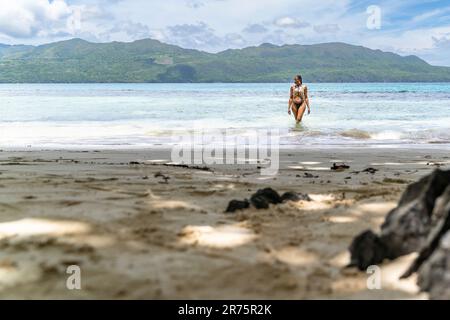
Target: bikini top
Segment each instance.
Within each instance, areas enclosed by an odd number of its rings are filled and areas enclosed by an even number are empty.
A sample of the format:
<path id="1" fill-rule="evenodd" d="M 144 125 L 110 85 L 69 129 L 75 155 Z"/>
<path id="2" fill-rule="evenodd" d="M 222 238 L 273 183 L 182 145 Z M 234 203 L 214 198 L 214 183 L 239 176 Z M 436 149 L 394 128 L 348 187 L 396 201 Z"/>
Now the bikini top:
<path id="1" fill-rule="evenodd" d="M 303 85 L 298 86 L 294 84 L 292 88 L 293 90 L 293 96 L 296 97 L 300 97 L 303 101 L 305 98 L 305 93 L 306 85 L 302 84 Z"/>

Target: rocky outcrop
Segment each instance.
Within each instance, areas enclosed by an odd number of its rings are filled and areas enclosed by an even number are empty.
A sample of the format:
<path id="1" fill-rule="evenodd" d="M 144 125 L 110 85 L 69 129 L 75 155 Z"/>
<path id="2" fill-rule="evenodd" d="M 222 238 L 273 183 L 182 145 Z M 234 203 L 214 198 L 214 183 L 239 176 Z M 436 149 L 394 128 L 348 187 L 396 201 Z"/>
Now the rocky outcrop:
<path id="1" fill-rule="evenodd" d="M 441 240 L 439 245 L 426 261 L 424 262 L 419 271 L 418 284 L 422 291 L 428 292 L 431 299 L 450 300 L 450 232 L 447 232 Z"/>
<path id="2" fill-rule="evenodd" d="M 411 266 L 402 277 L 403 278 L 409 277 L 413 273 L 418 271 L 423 264 L 438 250 L 444 237 L 449 234 L 450 230 L 450 185 L 446 190 L 442 196 L 437 199 L 435 208 L 434 208 L 432 216 L 433 218 L 432 223 L 433 227 L 428 237 L 427 242 L 422 248 L 418 257 Z"/>
<path id="3" fill-rule="evenodd" d="M 377 235 L 371 231 L 366 231 L 356 237 L 349 248 L 351 256 L 351 264 L 364 271 L 368 266 L 381 263 L 385 259 L 394 259 L 400 256 L 419 251 L 427 244 L 427 240 L 433 227 L 438 225 L 442 215 L 439 210 L 433 210 L 441 205 L 437 200 L 446 190 L 450 185 L 450 171 L 436 170 L 431 174 L 414 183 L 409 186 L 402 196 L 397 207 L 389 212 L 381 228 L 381 233 Z"/>

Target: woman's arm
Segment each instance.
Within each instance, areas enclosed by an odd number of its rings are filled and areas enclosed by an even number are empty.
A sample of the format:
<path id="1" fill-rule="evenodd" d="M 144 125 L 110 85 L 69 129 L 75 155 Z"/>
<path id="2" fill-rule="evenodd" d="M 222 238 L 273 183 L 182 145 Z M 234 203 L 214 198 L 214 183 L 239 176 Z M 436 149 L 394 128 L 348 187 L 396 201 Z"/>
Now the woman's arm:
<path id="1" fill-rule="evenodd" d="M 293 102 L 293 89 L 291 86 L 290 91 L 290 98 L 288 104 L 288 112 L 290 115 L 291 111 L 291 107 Z"/>
<path id="2" fill-rule="evenodd" d="M 310 107 L 310 105 L 308 93 L 308 89 L 309 88 L 305 87 L 305 94 L 306 104 L 308 108 L 308 113 L 310 113 L 311 112 Z"/>

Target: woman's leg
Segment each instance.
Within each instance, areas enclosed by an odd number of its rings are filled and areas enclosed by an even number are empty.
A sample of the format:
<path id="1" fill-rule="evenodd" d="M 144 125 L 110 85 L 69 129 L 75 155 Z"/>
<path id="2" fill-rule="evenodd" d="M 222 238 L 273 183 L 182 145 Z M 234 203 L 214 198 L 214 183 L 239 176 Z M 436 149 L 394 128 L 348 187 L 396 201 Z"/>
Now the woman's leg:
<path id="1" fill-rule="evenodd" d="M 297 105 L 293 103 L 292 102 L 291 108 L 294 118 L 297 119 L 298 109 Z"/>
<path id="2" fill-rule="evenodd" d="M 304 114 L 306 110 L 306 102 L 303 102 L 299 108 L 298 109 L 296 115 L 296 120 L 298 123 L 302 121 Z"/>

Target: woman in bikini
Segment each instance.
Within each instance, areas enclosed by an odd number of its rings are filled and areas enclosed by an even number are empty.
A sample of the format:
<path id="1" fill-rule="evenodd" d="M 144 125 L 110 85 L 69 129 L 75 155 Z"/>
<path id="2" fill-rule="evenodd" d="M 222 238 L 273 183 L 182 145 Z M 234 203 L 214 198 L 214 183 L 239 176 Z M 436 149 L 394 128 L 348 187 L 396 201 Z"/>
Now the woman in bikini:
<path id="1" fill-rule="evenodd" d="M 301 75 L 297 75 L 294 79 L 294 83 L 290 89 L 290 96 L 288 110 L 289 114 L 293 113 L 296 120 L 297 124 L 301 122 L 307 107 L 309 115 L 311 113 L 307 86 L 303 84 Z"/>

